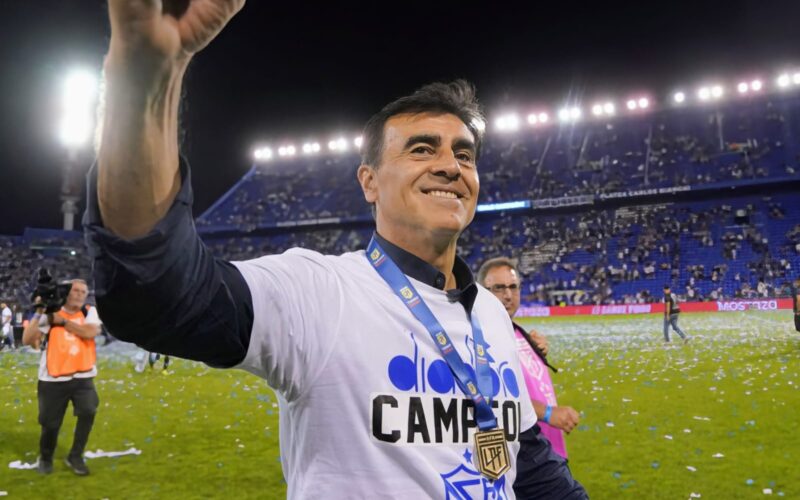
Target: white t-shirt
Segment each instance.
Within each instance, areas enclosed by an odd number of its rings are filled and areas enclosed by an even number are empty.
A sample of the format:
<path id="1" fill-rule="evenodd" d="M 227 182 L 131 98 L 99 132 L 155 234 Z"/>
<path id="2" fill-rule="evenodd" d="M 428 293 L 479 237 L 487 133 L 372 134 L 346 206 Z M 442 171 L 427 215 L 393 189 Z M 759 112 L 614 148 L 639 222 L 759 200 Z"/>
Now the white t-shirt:
<path id="1" fill-rule="evenodd" d="M 67 376 L 55 377 L 50 376 L 47 369 L 46 352 L 46 345 L 41 354 L 38 377 L 40 381 L 53 382 L 62 382 L 71 380 L 74 378 L 90 378 L 97 376 L 97 368 L 95 364 L 90 371 Z M 84 318 L 81 314 L 77 321 L 81 324 L 93 324 L 100 325 L 102 323 L 95 307 L 89 307 L 88 315 Z M 39 329 L 43 334 L 47 334 L 50 328 L 46 315 L 42 315 L 39 321 Z"/>
<path id="2" fill-rule="evenodd" d="M 248 353 L 240 367 L 266 379 L 279 394 L 281 458 L 290 498 L 512 498 L 520 431 L 529 430 L 537 420 L 521 374 L 511 321 L 498 299 L 480 286 L 473 310 L 484 333 L 497 394 L 493 399 L 498 424 L 507 431 L 512 469 L 494 484 L 478 475 L 473 460 L 473 434 L 471 401 L 463 395 L 427 330 L 421 325 L 368 262 L 363 251 L 328 257 L 309 250 L 293 249 L 283 254 L 235 263 L 249 286 L 254 306 L 254 321 Z M 448 334 L 464 362 L 474 367 L 471 325 L 462 303 L 449 301 L 446 292 L 409 278 Z"/>
<path id="3" fill-rule="evenodd" d="M 12 328 L 11 321 L 13 317 L 11 309 L 6 306 L 0 313 L 0 323 L 2 332 L 2 336 L 6 336 L 11 334 Z"/>

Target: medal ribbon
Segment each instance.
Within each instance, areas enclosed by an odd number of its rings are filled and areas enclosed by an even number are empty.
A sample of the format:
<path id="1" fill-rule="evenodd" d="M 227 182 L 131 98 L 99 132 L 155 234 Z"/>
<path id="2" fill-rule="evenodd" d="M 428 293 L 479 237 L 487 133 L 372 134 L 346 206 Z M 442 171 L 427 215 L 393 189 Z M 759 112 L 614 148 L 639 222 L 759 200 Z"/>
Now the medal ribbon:
<path id="1" fill-rule="evenodd" d="M 373 267 L 405 305 L 414 316 L 427 330 L 453 373 L 462 392 L 473 400 L 475 408 L 475 416 L 480 431 L 492 430 L 498 426 L 489 401 L 493 390 L 490 366 L 486 356 L 487 348 L 480 325 L 473 314 L 468 314 L 471 322 L 476 360 L 475 381 L 467 368 L 467 364 L 461 359 L 448 335 L 409 280 L 373 237 L 367 248 L 367 258 Z"/>

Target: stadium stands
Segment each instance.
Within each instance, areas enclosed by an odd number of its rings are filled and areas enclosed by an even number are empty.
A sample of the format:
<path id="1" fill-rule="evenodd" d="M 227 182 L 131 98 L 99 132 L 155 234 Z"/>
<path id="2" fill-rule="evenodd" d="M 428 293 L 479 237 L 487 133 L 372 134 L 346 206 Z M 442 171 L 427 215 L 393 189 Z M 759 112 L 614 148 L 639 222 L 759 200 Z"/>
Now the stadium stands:
<path id="1" fill-rule="evenodd" d="M 689 300 L 783 295 L 788 279 L 797 275 L 800 262 L 800 97 L 773 95 L 712 107 L 673 108 L 632 117 L 603 120 L 586 119 L 583 123 L 488 133 L 481 162 L 481 204 L 526 201 L 522 209 L 481 212 L 462 238 L 460 252 L 475 269 L 483 259 L 503 254 L 518 257 L 525 279 L 525 300 L 535 304 L 634 303 L 660 300 L 663 283 L 670 282 L 677 293 Z M 372 219 L 355 179 L 358 157 L 354 152 L 281 158 L 255 165 L 228 193 L 197 219 L 198 228 L 215 255 L 237 261 L 301 246 L 335 254 L 364 247 L 372 230 Z M 88 261 L 78 233 L 29 231 L 21 237 L 0 237 L 0 299 L 25 302 L 33 269 L 50 266 L 58 276 L 88 275 Z"/>

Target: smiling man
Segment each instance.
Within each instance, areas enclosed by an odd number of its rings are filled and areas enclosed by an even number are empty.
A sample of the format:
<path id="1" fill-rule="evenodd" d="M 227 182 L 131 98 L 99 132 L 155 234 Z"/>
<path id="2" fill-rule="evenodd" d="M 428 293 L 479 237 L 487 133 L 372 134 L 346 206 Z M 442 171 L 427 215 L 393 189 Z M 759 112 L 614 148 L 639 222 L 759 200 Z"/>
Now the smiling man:
<path id="1" fill-rule="evenodd" d="M 585 493 L 566 467 L 540 459 L 546 448 L 532 430 L 536 419 L 520 372 L 510 319 L 499 302 L 476 284 L 466 263 L 455 256 L 458 237 L 474 216 L 479 189 L 477 168 L 483 121 L 471 86 L 465 82 L 429 84 L 410 96 L 392 102 L 370 119 L 364 131 L 363 162 L 357 173 L 366 201 L 373 205 L 377 230 L 367 249 L 332 257 L 301 249 L 238 263 L 214 260 L 197 235 L 192 221 L 190 169 L 177 153 L 178 105 L 182 76 L 192 55 L 208 43 L 243 5 L 242 1 L 162 2 L 119 0 L 109 2 L 112 36 L 106 63 L 106 108 L 97 165 L 90 176 L 85 227 L 95 261 L 96 296 L 100 313 L 114 335 L 150 350 L 199 360 L 218 367 L 240 367 L 266 379 L 279 395 L 282 463 L 290 498 L 366 498 L 585 498 Z"/>

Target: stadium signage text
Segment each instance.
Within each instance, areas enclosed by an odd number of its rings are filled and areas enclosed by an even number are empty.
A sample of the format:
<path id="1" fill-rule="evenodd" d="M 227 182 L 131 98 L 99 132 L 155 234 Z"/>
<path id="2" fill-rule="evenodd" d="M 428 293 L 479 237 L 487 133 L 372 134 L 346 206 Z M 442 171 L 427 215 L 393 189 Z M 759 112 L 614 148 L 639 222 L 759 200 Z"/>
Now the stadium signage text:
<path id="1" fill-rule="evenodd" d="M 778 310 L 778 304 L 777 300 L 749 300 L 747 301 L 717 301 L 717 310 L 726 312 L 731 311 L 760 310 Z"/>
<path id="2" fill-rule="evenodd" d="M 664 313 L 664 303 L 654 303 L 652 304 L 590 305 L 553 307 L 537 306 L 521 306 L 516 316 L 523 317 L 563 316 L 582 315 L 614 315 L 660 313 Z M 787 309 L 792 309 L 792 300 L 787 298 L 769 298 L 761 299 L 706 302 L 682 302 L 680 305 L 682 312 L 735 312 L 752 310 L 769 311 Z"/>

